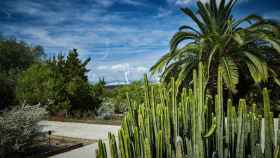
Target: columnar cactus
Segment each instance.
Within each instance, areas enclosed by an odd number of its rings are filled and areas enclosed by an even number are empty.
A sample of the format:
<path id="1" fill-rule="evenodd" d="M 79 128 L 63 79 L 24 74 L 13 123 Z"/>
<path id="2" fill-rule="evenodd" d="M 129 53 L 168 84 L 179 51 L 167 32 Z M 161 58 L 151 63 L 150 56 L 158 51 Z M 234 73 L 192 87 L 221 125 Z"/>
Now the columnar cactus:
<path id="1" fill-rule="evenodd" d="M 265 136 L 264 154 L 262 151 L 261 140 L 261 127 L 262 117 L 256 111 L 256 104 L 247 105 L 253 107 L 249 112 L 245 100 L 241 98 L 238 106 L 233 105 L 231 100 L 227 100 L 227 111 L 224 111 L 222 70 L 218 69 L 217 92 L 214 103 L 210 102 L 206 93 L 206 85 L 207 81 L 205 81 L 203 64 L 200 63 L 198 71 L 193 71 L 193 89 L 183 89 L 181 95 L 178 94 L 178 88 L 177 81 L 172 79 L 170 87 L 162 85 L 156 90 L 147 80 L 145 76 L 145 100 L 144 104 L 139 105 L 128 98 L 129 106 L 128 111 L 122 122 L 122 126 L 118 134 L 118 142 L 113 134 L 109 134 L 109 144 L 110 150 L 106 150 L 105 144 L 99 141 L 99 148 L 97 154 L 97 158 L 105 158 L 110 155 L 110 157 L 115 158 L 182 158 L 186 157 L 193 158 L 205 158 L 214 157 L 222 158 L 226 157 L 235 158 L 243 158 L 247 157 L 256 158 L 270 158 L 279 156 L 279 148 L 280 140 L 274 141 L 274 129 L 272 114 L 270 111 L 269 98 L 267 89 L 263 89 L 263 96 Z M 215 108 L 214 112 L 209 110 L 210 105 Z M 280 139 L 280 132 L 275 133 Z M 159 99 L 155 99 L 158 93 Z"/>

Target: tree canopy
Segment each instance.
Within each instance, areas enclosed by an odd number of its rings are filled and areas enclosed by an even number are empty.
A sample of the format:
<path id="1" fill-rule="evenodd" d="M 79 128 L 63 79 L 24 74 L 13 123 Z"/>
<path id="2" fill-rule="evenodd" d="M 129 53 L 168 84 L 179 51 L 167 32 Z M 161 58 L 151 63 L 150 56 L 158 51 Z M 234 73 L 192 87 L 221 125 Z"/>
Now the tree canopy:
<path id="1" fill-rule="evenodd" d="M 15 87 L 17 78 L 20 73 L 25 70 L 31 65 L 37 63 L 39 63 L 43 58 L 45 54 L 43 48 L 40 46 L 33 46 L 21 41 L 16 40 L 16 39 L 0 37 L 0 83 L 1 87 L 0 94 L 1 101 L 0 102 L 0 110 L 6 108 L 10 105 L 12 105 L 16 104 L 15 95 Z"/>
<path id="2" fill-rule="evenodd" d="M 258 84 L 263 83 L 267 83 L 269 78 L 273 78 L 275 82 L 279 84 L 278 73 L 276 72 L 275 65 L 271 65 L 272 58 L 280 53 L 280 44 L 279 35 L 280 25 L 277 21 L 266 19 L 254 14 L 249 15 L 241 19 L 234 18 L 232 14 L 232 10 L 238 0 L 223 0 L 219 3 L 215 0 L 211 0 L 205 3 L 197 0 L 197 12 L 193 11 L 189 8 L 182 8 L 181 11 L 193 21 L 196 25 L 195 27 L 187 25 L 181 26 L 176 34 L 172 38 L 170 42 L 170 51 L 161 58 L 151 69 L 153 73 L 162 73 L 162 81 L 169 82 L 173 76 L 182 87 L 187 87 L 191 85 L 192 81 L 192 75 L 193 69 L 197 69 L 200 62 L 206 63 L 206 72 L 205 76 L 208 80 L 207 84 L 211 86 L 214 91 L 215 87 L 218 66 L 222 69 L 222 76 L 227 89 L 231 92 L 236 93 L 239 80 L 249 73 L 248 77 Z"/>

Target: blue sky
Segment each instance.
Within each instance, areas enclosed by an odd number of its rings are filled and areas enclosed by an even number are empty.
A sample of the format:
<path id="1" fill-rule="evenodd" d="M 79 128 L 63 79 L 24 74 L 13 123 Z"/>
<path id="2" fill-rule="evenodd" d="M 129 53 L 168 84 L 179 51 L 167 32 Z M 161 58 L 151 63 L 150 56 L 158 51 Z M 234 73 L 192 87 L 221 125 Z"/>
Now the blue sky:
<path id="1" fill-rule="evenodd" d="M 42 45 L 49 57 L 60 52 L 66 54 L 71 48 L 77 48 L 80 54 L 81 60 L 90 56 L 92 60 L 88 67 L 91 71 L 88 74 L 89 79 L 94 82 L 100 78 L 104 77 L 107 82 L 130 81 L 142 78 L 143 74 L 147 72 L 152 64 L 156 62 L 169 48 L 169 40 L 181 25 L 193 25 L 193 23 L 179 11 L 179 7 L 186 6 L 195 9 L 195 0 L 0 0 L 0 34 L 17 38 L 33 45 Z M 235 17 L 241 17 L 251 13 L 255 13 L 268 18 L 280 19 L 280 0 L 240 0 L 234 10 Z"/>

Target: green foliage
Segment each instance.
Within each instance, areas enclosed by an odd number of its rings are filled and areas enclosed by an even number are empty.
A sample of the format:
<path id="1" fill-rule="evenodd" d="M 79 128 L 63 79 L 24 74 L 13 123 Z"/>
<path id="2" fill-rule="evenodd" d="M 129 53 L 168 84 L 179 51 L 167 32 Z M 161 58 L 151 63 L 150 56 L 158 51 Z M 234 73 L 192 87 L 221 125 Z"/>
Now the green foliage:
<path id="1" fill-rule="evenodd" d="M 68 80 L 72 80 L 77 77 L 84 81 L 87 81 L 87 77 L 86 73 L 89 71 L 86 67 L 89 62 L 90 62 L 90 58 L 88 58 L 84 61 L 82 62 L 78 57 L 78 53 L 76 49 L 73 49 L 73 51 L 70 51 L 67 57 L 67 58 L 62 66 L 63 67 L 62 71 L 67 81 Z"/>
<path id="2" fill-rule="evenodd" d="M 103 119 L 111 119 L 112 117 L 113 112 L 114 114 L 115 105 L 113 101 L 113 99 L 109 98 L 103 98 L 103 100 L 100 106 L 97 111 L 97 113 L 99 116 L 100 117 Z"/>
<path id="3" fill-rule="evenodd" d="M 66 95 L 64 87 L 65 87 L 64 83 L 64 79 L 62 75 L 58 72 L 54 70 L 51 66 L 42 64 L 40 65 L 37 64 L 32 66 L 22 73 L 19 78 L 17 82 L 17 86 L 16 91 L 17 97 L 20 102 L 25 103 L 32 105 L 40 103 L 45 105 L 49 105 L 48 109 L 52 115 L 59 112 L 66 111 L 70 108 L 70 103 L 68 98 Z"/>
<path id="4" fill-rule="evenodd" d="M 36 46 L 34 47 L 22 42 L 15 39 L 0 38 L 0 83 L 1 87 L 0 94 L 1 101 L 0 102 L 0 110 L 16 104 L 16 96 L 15 92 L 16 84 L 16 80 L 19 74 L 23 71 L 27 69 L 32 64 L 40 62 L 44 54 L 43 48 L 40 46 Z"/>
<path id="5" fill-rule="evenodd" d="M 224 70 L 222 75 L 224 79 L 225 84 L 229 91 L 234 93 L 243 88 L 242 86 L 236 87 L 241 77 L 248 80 L 253 79 L 255 83 L 267 83 L 269 77 L 273 78 L 276 83 L 279 83 L 279 72 L 275 65 L 271 64 L 274 57 L 280 54 L 280 45 L 279 38 L 280 26 L 279 22 L 268 20 L 253 14 L 241 19 L 235 19 L 232 14 L 232 10 L 238 0 L 223 0 L 218 4 L 216 0 L 212 0 L 206 3 L 197 0 L 197 11 L 195 12 L 188 8 L 181 8 L 182 12 L 190 18 L 195 23 L 197 27 L 185 26 L 180 27 L 179 31 L 173 36 L 170 42 L 170 51 L 159 60 L 151 69 L 153 73 L 162 73 L 161 80 L 170 84 L 171 78 L 175 78 L 181 87 L 190 87 L 192 82 L 192 73 L 193 69 L 197 69 L 199 62 L 205 63 L 207 68 L 206 77 L 210 79 L 208 83 L 212 86 L 211 93 L 215 95 L 215 85 L 217 78 L 217 70 L 219 66 Z"/>
<path id="6" fill-rule="evenodd" d="M 144 96 L 143 98 L 144 90 L 144 86 L 143 81 L 139 80 L 140 81 L 135 81 L 128 85 L 124 85 L 119 87 L 119 88 L 114 89 L 115 91 L 113 92 L 116 97 L 117 97 L 116 99 L 120 102 L 127 99 L 127 98 L 126 94 L 129 93 L 131 99 L 132 99 L 138 102 L 144 102 Z"/>
<path id="7" fill-rule="evenodd" d="M 86 73 L 89 71 L 86 68 L 87 64 L 89 63 L 90 59 L 86 59 L 85 61 L 81 61 L 78 57 L 78 53 L 76 49 L 75 48 L 72 52 L 71 50 L 66 58 L 66 60 L 63 55 L 59 55 L 48 62 L 50 66 L 61 74 L 63 78 L 63 90 L 69 101 L 70 106 L 71 105 L 69 110 L 71 113 L 75 111 L 78 112 L 82 113 L 86 111 L 95 111 L 98 105 L 98 102 L 91 93 L 91 88 L 89 83 L 88 82 Z"/>
<path id="8" fill-rule="evenodd" d="M 1 111 L 0 116 L 0 131 L 1 135 L 0 140 L 0 157 L 13 157 L 16 152 L 24 152 L 27 147 L 32 144 L 32 141 L 38 136 L 42 134 L 41 131 L 41 127 L 42 126 L 38 125 L 38 122 L 45 118 L 46 114 L 47 114 L 46 110 L 38 105 L 31 106 L 23 105 L 25 106 L 21 106 L 15 107 L 9 111 Z"/>
<path id="9" fill-rule="evenodd" d="M 101 101 L 107 100 L 105 99 L 111 97 L 105 87 L 106 83 L 103 78 L 101 81 L 101 78 L 98 82 L 90 86 L 91 96 L 92 94 L 95 99 L 95 103 L 96 105 L 99 105 L 103 102 Z M 98 109 L 99 106 L 97 106 Z"/>
<path id="10" fill-rule="evenodd" d="M 97 113 L 99 117 L 104 118 L 111 118 L 113 113 L 124 113 L 128 110 L 127 95 L 128 93 L 130 98 L 140 103 L 144 103 L 144 86 L 143 81 L 135 81 L 128 85 L 121 85 L 114 87 L 109 87 L 111 86 L 106 87 L 106 83 L 105 83 L 104 79 L 100 79 L 98 82 L 93 85 L 91 85 L 91 92 L 94 97 L 96 100 L 97 105 L 100 105 L 96 108 L 98 108 Z"/>
<path id="11" fill-rule="evenodd" d="M 89 59 L 83 62 L 78 58 L 78 54 L 76 50 L 72 50 L 68 55 L 66 59 L 61 54 L 46 63 L 38 64 L 32 66 L 21 74 L 17 82 L 17 86 L 16 91 L 18 100 L 23 103 L 34 104 L 40 103 L 48 105 L 48 109 L 51 114 L 65 114 L 66 112 L 84 114 L 82 113 L 90 111 L 94 112 L 102 101 L 97 100 L 99 99 L 91 92 L 91 87 L 87 79 L 86 72 L 88 71 L 86 67 L 89 61 Z"/>
<path id="12" fill-rule="evenodd" d="M 114 105 L 114 112 L 117 113 L 123 113 L 127 111 L 128 110 L 127 95 L 128 94 L 130 99 L 135 101 L 139 103 L 144 103 L 144 85 L 143 81 L 139 80 L 140 81 L 135 81 L 128 85 L 121 85 L 112 89 L 113 90 L 105 90 L 104 94 L 106 97 L 107 98 L 111 98 L 111 100 Z M 157 84 L 153 85 L 154 89 L 157 90 Z"/>
<path id="13" fill-rule="evenodd" d="M 40 46 L 36 46 L 34 47 L 27 44 L 23 42 L 15 40 L 16 39 L 0 39 L 0 70 L 9 74 L 15 74 L 18 72 L 27 68 L 32 64 L 39 62 L 44 54 L 43 48 Z"/>
<path id="14" fill-rule="evenodd" d="M 263 109 L 265 137 L 264 153 L 261 149 L 261 140 L 262 142 L 261 129 L 262 115 L 256 112 L 255 104 L 250 112 L 244 99 L 240 99 L 239 104 L 235 107 L 230 99 L 228 101 L 227 113 L 223 109 L 223 73 L 224 69 L 220 67 L 218 69 L 217 93 L 215 96 L 215 103 L 209 102 L 209 98 L 206 94 L 207 77 L 205 76 L 203 64 L 199 64 L 199 71 L 193 71 L 193 88 L 188 90 L 184 88 L 182 94 L 178 93 L 179 84 L 172 79 L 170 90 L 160 85 L 160 93 L 154 93 L 153 89 L 146 80 L 144 105 L 129 100 L 129 109 L 122 122 L 122 126 L 118 134 L 118 140 L 111 134 L 109 134 L 109 150 L 106 150 L 105 144 L 99 141 L 98 158 L 106 158 L 109 154 L 105 151 L 110 151 L 111 157 L 117 157 L 128 158 L 135 157 L 147 158 L 156 157 L 166 158 L 189 157 L 202 158 L 219 157 L 217 158 L 232 157 L 242 158 L 249 157 L 262 157 L 266 158 L 277 157 L 280 144 L 275 141 L 273 118 L 270 109 L 269 96 L 266 88 L 263 89 Z M 215 109 L 214 114 L 208 109 L 213 106 Z M 160 100 L 155 99 L 156 94 L 160 96 Z M 118 146 L 115 142 L 119 143 Z"/>

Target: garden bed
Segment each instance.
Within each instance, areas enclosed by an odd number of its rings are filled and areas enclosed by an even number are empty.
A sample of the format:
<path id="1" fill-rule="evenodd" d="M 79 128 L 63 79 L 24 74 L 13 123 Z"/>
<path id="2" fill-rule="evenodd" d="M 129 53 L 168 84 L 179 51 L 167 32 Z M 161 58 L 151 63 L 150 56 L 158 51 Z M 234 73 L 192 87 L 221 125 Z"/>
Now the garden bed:
<path id="1" fill-rule="evenodd" d="M 32 146 L 23 154 L 17 154 L 17 158 L 18 157 L 33 158 L 44 158 L 48 157 L 73 150 L 81 147 L 87 145 L 97 142 L 95 140 L 91 140 L 75 138 L 58 136 L 52 135 L 49 139 L 39 140 L 35 140 L 37 141 L 33 143 L 36 144 Z M 16 157 L 16 156 L 12 156 L 15 157 Z"/>

